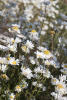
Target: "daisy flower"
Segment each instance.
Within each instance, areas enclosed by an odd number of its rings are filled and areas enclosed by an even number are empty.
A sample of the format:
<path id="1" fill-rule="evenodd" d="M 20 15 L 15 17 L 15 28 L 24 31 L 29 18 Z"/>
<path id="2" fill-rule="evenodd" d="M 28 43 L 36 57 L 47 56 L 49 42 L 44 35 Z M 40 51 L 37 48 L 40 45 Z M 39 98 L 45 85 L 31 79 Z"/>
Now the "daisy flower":
<path id="1" fill-rule="evenodd" d="M 9 100 L 14 100 L 15 98 L 14 92 L 13 94 L 12 92 L 9 96 Z"/>
<path id="2" fill-rule="evenodd" d="M 32 72 L 30 68 L 25 68 L 21 67 L 21 69 L 22 73 L 21 71 L 22 75 L 23 75 L 29 79 L 31 79 L 32 76 L 33 78 L 33 76 Z"/>
<path id="3" fill-rule="evenodd" d="M 12 27 L 8 29 L 10 33 L 11 32 L 16 32 L 20 34 L 20 28 L 19 30 L 20 26 L 16 24 L 12 24 Z"/>
<path id="4" fill-rule="evenodd" d="M 22 89 L 26 89 L 28 87 L 28 83 L 24 80 L 22 80 L 21 85 Z"/>
<path id="5" fill-rule="evenodd" d="M 4 79 L 9 80 L 8 76 L 5 74 L 1 74 L 1 78 Z"/>
<path id="6" fill-rule="evenodd" d="M 7 58 L 3 57 L 0 57 L 0 64 L 7 64 L 8 63 Z"/>
<path id="7" fill-rule="evenodd" d="M 34 48 L 34 45 L 31 41 L 27 40 L 26 44 L 27 48 L 32 49 Z"/>
<path id="8" fill-rule="evenodd" d="M 44 56 L 45 59 L 49 59 L 49 58 L 53 57 L 53 56 L 49 50 L 45 49 L 43 52 Z"/>
<path id="9" fill-rule="evenodd" d="M 4 72 L 7 70 L 7 65 L 2 64 L 1 66 L 0 64 L 0 70 Z"/>
<path id="10" fill-rule="evenodd" d="M 22 46 L 21 47 L 21 48 L 24 52 L 29 53 L 32 48 L 33 50 L 34 46 L 34 45 L 31 41 L 27 40 L 26 44 Z"/>
<path id="11" fill-rule="evenodd" d="M 37 58 L 39 58 L 44 59 L 44 55 L 43 52 L 37 51 L 35 53 Z"/>
<path id="12" fill-rule="evenodd" d="M 12 58 L 10 57 L 9 61 L 8 59 L 8 64 L 15 65 L 19 65 L 19 59 L 14 60 L 16 59 L 13 57 Z"/>
<path id="13" fill-rule="evenodd" d="M 55 89 L 55 91 L 63 95 L 63 94 L 67 93 L 67 88 L 65 83 L 61 81 L 60 81 L 56 84 Z"/>
<path id="14" fill-rule="evenodd" d="M 21 46 L 22 51 L 26 53 L 29 53 L 30 52 L 29 47 L 28 49 L 26 45 L 22 45 L 24 46 Z"/>
<path id="15" fill-rule="evenodd" d="M 62 68 L 66 70 L 67 70 L 67 64 L 62 64 Z"/>
<path id="16" fill-rule="evenodd" d="M 17 93 L 21 92 L 21 87 L 22 86 L 18 85 L 15 87 L 15 91 L 19 92 Z"/>
<path id="17" fill-rule="evenodd" d="M 17 52 L 17 44 L 16 43 L 12 45 L 8 44 L 8 46 L 9 50 L 13 52 Z"/>
<path id="18" fill-rule="evenodd" d="M 30 39 L 36 40 L 40 39 L 38 37 L 38 32 L 35 32 L 37 31 L 33 29 L 30 33 L 29 38 L 30 36 Z"/>
<path id="19" fill-rule="evenodd" d="M 35 63 L 35 61 L 33 57 L 29 57 L 30 63 L 34 65 Z"/>
<path id="20" fill-rule="evenodd" d="M 59 80 L 57 78 L 53 78 L 53 76 L 51 80 L 52 85 L 56 85 L 57 84 Z"/>

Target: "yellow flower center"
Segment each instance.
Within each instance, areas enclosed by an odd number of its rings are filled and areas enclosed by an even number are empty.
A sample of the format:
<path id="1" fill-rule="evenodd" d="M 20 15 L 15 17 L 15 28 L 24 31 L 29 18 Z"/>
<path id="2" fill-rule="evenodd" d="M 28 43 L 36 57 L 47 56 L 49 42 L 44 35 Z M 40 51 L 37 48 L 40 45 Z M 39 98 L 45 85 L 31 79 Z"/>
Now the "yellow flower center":
<path id="1" fill-rule="evenodd" d="M 32 30 L 33 33 L 37 32 L 35 31 L 37 30 Z"/>
<path id="2" fill-rule="evenodd" d="M 56 82 L 56 79 L 53 79 L 53 82 Z"/>
<path id="3" fill-rule="evenodd" d="M 58 89 L 62 89 L 63 87 L 63 85 L 61 84 L 59 84 L 57 85 Z"/>
<path id="4" fill-rule="evenodd" d="M 13 26 L 12 29 L 16 31 L 19 29 L 18 26 Z"/>
<path id="5" fill-rule="evenodd" d="M 22 87 L 26 87 L 25 83 L 24 85 L 23 83 Z"/>
<path id="6" fill-rule="evenodd" d="M 10 57 L 7 57 L 7 60 L 10 60 Z"/>
<path id="7" fill-rule="evenodd" d="M 55 31 L 50 31 L 50 34 L 55 34 Z"/>
<path id="8" fill-rule="evenodd" d="M 16 42 L 14 41 L 16 40 L 12 40 L 12 43 Z"/>
<path id="9" fill-rule="evenodd" d="M 67 68 L 67 65 L 64 65 L 65 68 Z"/>
<path id="10" fill-rule="evenodd" d="M 45 50 L 44 53 L 44 54 L 49 55 L 50 53 L 50 51 L 49 50 Z"/>
<path id="11" fill-rule="evenodd" d="M 15 87 L 18 89 L 20 89 L 20 86 L 18 85 Z"/>
<path id="12" fill-rule="evenodd" d="M 5 78 L 6 80 L 7 77 L 5 73 L 4 75 L 3 73 L 2 78 Z"/>
<path id="13" fill-rule="evenodd" d="M 13 61 L 12 64 L 16 65 L 16 61 Z"/>
<path id="14" fill-rule="evenodd" d="M 46 65 L 50 65 L 50 62 L 48 61 L 46 61 Z"/>
<path id="15" fill-rule="evenodd" d="M 13 99 L 15 97 L 11 96 L 10 95 L 10 99 Z"/>
<path id="16" fill-rule="evenodd" d="M 27 47 L 25 46 L 20 47 L 25 51 L 27 51 Z"/>

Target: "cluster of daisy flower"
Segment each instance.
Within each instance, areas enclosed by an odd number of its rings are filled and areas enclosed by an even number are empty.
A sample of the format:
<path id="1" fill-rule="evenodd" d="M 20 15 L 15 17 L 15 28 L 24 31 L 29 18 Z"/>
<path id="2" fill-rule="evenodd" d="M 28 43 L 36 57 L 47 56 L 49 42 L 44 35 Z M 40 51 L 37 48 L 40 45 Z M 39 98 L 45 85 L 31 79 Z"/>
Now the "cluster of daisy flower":
<path id="1" fill-rule="evenodd" d="M 66 59 L 67 53 L 67 48 L 66 50 L 67 41 L 65 37 L 64 38 L 65 34 L 60 36 L 61 32 L 63 32 L 67 29 L 67 25 L 62 23 L 63 24 L 60 24 L 59 17 L 60 17 L 59 10 L 60 10 L 59 3 L 60 0 L 0 0 L 1 4 L 0 5 L 3 7 L 1 11 L 0 10 L 0 14 L 2 18 L 2 22 L 3 24 L 4 20 L 7 20 L 6 25 L 8 28 L 8 29 L 4 31 L 8 31 L 10 35 L 11 33 L 13 34 L 13 38 L 9 38 L 7 39 L 6 40 L 7 45 L 3 44 L 0 44 L 0 95 L 1 93 L 0 99 L 5 98 L 5 100 L 22 100 L 20 99 L 29 100 L 38 100 L 36 99 L 40 96 L 39 95 L 45 94 L 43 95 L 49 98 L 47 99 L 44 96 L 43 100 L 63 100 L 67 100 L 67 96 L 66 98 L 67 92 L 67 67 Z M 65 62 L 64 60 L 65 58 Z"/>

